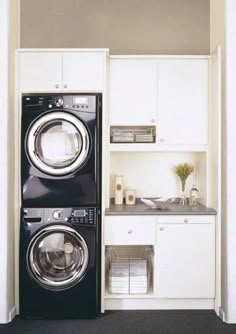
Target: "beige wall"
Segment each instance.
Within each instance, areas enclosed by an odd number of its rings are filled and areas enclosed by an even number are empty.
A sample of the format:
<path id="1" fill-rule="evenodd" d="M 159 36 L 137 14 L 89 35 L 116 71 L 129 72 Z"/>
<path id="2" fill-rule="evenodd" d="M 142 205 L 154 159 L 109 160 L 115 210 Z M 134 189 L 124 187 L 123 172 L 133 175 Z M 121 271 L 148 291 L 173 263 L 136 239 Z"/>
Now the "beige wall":
<path id="1" fill-rule="evenodd" d="M 209 31 L 209 0 L 39 0 L 21 0 L 21 47 L 25 48 L 32 47 L 52 48 L 57 47 L 79 47 L 83 48 L 98 47 L 110 48 L 111 54 L 208 54 L 210 46 Z"/>

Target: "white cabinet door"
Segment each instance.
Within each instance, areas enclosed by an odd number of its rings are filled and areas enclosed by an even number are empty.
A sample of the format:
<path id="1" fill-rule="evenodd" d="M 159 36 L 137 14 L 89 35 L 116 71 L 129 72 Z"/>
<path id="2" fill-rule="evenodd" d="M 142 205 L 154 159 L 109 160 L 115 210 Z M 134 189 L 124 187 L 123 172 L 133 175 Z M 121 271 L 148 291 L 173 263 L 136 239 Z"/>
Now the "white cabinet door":
<path id="1" fill-rule="evenodd" d="M 63 87 L 64 91 L 68 90 L 69 91 L 88 91 L 86 92 L 95 91 L 101 92 L 100 91 L 104 90 L 105 74 L 104 75 L 105 56 L 105 52 L 63 52 Z"/>
<path id="2" fill-rule="evenodd" d="M 111 59 L 110 64 L 110 125 L 155 125 L 157 110 L 157 62 L 153 59 Z"/>
<path id="3" fill-rule="evenodd" d="M 34 92 L 41 91 L 50 92 L 57 91 L 62 89 L 61 72 L 61 53 L 53 52 L 21 52 L 19 58 L 19 66 L 20 90 L 23 92 Z"/>
<path id="4" fill-rule="evenodd" d="M 190 144 L 204 145 L 208 143 L 208 60 L 202 59 L 161 59 L 159 65 L 159 79 L 158 112 L 158 122 L 157 141 L 163 144 L 177 144 L 181 145 Z"/>
<path id="5" fill-rule="evenodd" d="M 157 298 L 214 298 L 215 294 L 215 245 L 214 224 L 158 224 L 157 247 Z"/>

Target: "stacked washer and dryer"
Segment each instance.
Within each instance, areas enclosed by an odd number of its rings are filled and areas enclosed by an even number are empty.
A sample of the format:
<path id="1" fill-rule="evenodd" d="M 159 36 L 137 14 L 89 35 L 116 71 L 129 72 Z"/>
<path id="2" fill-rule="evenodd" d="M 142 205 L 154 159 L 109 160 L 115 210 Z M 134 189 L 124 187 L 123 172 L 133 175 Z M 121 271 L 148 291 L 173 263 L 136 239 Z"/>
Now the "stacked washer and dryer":
<path id="1" fill-rule="evenodd" d="M 54 95 L 44 94 L 38 95 L 22 95 L 21 168 L 21 187 L 22 203 L 20 237 L 20 315 L 25 318 L 70 318 L 93 317 L 98 314 L 100 305 L 100 223 L 101 201 L 101 114 L 101 94 L 74 94 Z"/>

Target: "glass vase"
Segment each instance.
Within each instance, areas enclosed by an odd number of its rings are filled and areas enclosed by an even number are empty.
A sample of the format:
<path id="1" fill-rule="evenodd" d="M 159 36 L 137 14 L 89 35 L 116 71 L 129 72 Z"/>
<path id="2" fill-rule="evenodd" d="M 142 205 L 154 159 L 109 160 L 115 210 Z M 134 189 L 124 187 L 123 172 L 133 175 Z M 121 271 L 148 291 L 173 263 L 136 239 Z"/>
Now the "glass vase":
<path id="1" fill-rule="evenodd" d="M 185 193 L 183 190 L 181 193 L 180 203 L 178 204 L 182 205 L 186 205 L 187 204 L 187 200 L 185 194 Z"/>
<path id="2" fill-rule="evenodd" d="M 182 189 L 180 201 L 180 203 L 178 204 L 182 205 L 182 206 L 187 204 L 187 200 L 185 194 L 185 183 L 186 183 L 185 181 L 181 181 Z"/>

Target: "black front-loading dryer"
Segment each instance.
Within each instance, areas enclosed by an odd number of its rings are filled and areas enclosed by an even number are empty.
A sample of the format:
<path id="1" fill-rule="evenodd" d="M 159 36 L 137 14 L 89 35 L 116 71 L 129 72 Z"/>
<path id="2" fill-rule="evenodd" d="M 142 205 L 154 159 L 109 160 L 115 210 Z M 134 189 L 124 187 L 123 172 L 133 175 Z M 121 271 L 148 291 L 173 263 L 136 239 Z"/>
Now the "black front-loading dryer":
<path id="1" fill-rule="evenodd" d="M 20 294 L 20 316 L 24 318 L 72 318 L 95 317 L 99 311 L 99 236 L 98 230 L 99 226 L 96 208 L 92 207 L 78 208 L 26 208 L 22 209 L 20 238 L 20 278 L 19 282 Z"/>
<path id="2" fill-rule="evenodd" d="M 21 159 L 21 177 L 22 207 L 51 207 L 66 206 L 70 207 L 80 205 L 97 206 L 100 200 L 101 147 L 101 94 L 68 94 L 56 95 L 42 94 L 38 95 L 33 94 L 22 96 Z"/>

